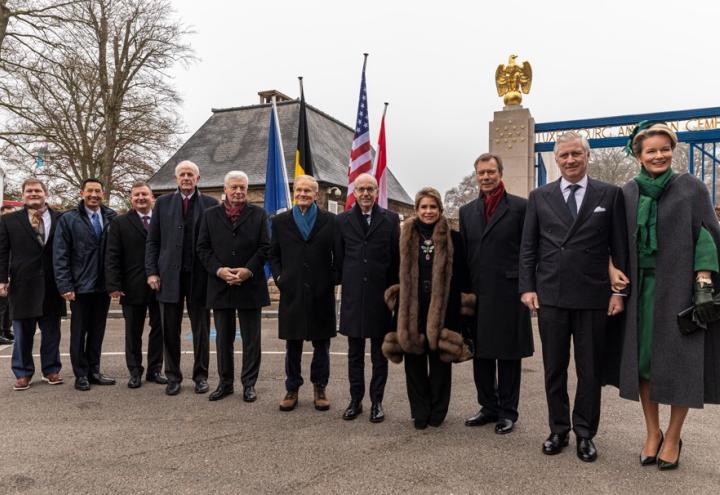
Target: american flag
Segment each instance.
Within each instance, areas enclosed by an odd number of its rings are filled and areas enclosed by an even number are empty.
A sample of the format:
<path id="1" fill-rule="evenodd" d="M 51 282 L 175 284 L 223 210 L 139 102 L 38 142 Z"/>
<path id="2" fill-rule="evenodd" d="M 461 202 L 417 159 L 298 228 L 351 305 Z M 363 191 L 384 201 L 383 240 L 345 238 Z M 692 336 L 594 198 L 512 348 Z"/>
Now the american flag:
<path id="1" fill-rule="evenodd" d="M 370 173 L 372 170 L 372 157 L 370 139 L 368 116 L 368 109 L 365 72 L 367 58 L 366 53 L 363 65 L 359 100 L 355 132 L 350 155 L 350 160 L 348 174 L 348 192 L 345 206 L 346 210 L 351 208 L 355 202 L 354 187 L 355 178 L 363 173 Z"/>

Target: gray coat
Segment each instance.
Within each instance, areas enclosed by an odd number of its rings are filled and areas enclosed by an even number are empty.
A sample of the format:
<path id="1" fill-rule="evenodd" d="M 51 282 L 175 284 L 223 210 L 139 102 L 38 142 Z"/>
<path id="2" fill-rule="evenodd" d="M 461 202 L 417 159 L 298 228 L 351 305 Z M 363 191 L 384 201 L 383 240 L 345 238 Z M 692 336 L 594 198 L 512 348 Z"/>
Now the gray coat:
<path id="1" fill-rule="evenodd" d="M 650 399 L 655 402 L 689 407 L 702 408 L 704 403 L 720 403 L 720 324 L 713 325 L 705 332 L 698 332 L 689 336 L 680 334 L 676 321 L 676 314 L 692 304 L 694 273 L 693 269 L 695 245 L 702 225 L 709 231 L 720 249 L 720 227 L 714 213 L 706 186 L 692 175 L 684 174 L 672 178 L 658 202 L 656 280 L 651 366 Z M 620 396 L 638 401 L 639 385 L 637 329 L 638 311 L 638 287 L 631 287 L 626 310 L 626 322 L 620 374 Z M 638 282 L 636 231 L 639 190 L 635 181 L 630 181 L 623 188 L 626 206 L 629 244 L 629 266 L 631 283 Z M 720 276 L 713 274 L 715 287 L 720 287 Z"/>

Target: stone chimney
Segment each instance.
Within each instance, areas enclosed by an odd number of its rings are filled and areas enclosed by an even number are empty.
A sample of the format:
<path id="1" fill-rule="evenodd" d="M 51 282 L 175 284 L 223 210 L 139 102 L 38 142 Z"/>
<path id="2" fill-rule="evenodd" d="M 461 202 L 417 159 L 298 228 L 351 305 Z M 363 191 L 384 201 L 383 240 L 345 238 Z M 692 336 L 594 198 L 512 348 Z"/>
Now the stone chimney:
<path id="1" fill-rule="evenodd" d="M 267 104 L 272 102 L 273 97 L 275 97 L 276 102 L 291 101 L 294 99 L 274 89 L 272 90 L 259 91 L 258 93 L 260 100 L 260 104 Z"/>

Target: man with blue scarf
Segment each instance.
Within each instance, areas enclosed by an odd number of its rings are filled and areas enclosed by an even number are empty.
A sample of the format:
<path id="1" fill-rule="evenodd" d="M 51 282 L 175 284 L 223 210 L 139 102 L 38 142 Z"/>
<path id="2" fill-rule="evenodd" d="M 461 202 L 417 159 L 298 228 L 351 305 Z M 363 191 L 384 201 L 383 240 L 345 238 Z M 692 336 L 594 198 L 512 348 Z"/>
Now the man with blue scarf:
<path id="1" fill-rule="evenodd" d="M 292 210 L 279 214 L 272 219 L 271 247 L 269 257 L 274 280 L 280 292 L 279 313 L 279 338 L 286 341 L 285 369 L 286 373 L 286 394 L 279 405 L 280 411 L 291 411 L 298 406 L 298 391 L 303 382 L 301 371 L 301 360 L 304 341 L 311 341 L 314 349 L 310 370 L 310 379 L 313 385 L 315 410 L 326 411 L 331 407 L 325 391 L 329 378 L 329 355 L 330 339 L 336 335 L 336 321 L 334 289 L 337 277 L 334 247 L 335 219 L 333 214 L 319 209 L 315 203 L 318 191 L 318 183 L 312 176 L 300 175 L 294 178 L 293 193 L 295 205 Z"/>

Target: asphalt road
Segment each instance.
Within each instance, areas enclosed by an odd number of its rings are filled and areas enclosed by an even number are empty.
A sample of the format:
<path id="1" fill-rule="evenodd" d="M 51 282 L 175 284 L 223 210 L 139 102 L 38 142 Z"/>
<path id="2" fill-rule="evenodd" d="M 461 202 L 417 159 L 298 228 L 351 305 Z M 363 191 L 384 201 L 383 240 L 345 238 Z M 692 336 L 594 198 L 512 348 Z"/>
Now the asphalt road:
<path id="1" fill-rule="evenodd" d="M 208 402 L 207 395 L 194 395 L 191 381 L 185 380 L 180 396 L 166 397 L 163 386 L 150 383 L 134 391 L 126 388 L 127 372 L 124 364 L 122 319 L 111 319 L 104 345 L 103 372 L 118 378 L 118 385 L 78 392 L 73 389 L 68 350 L 68 323 L 64 321 L 62 350 L 66 385 L 48 386 L 36 376 L 29 391 L 13 392 L 9 347 L 0 347 L 0 493 L 71 493 L 75 494 L 138 493 L 453 493 L 717 493 L 720 489 L 720 408 L 691 411 L 684 431 L 681 467 L 675 472 L 660 472 L 654 467 L 639 467 L 638 456 L 644 436 L 640 404 L 620 399 L 615 388 L 605 388 L 600 432 L 596 438 L 600 458 L 590 465 L 576 458 L 574 440 L 562 454 L 550 457 L 541 454 L 541 443 L 548 434 L 540 352 L 524 361 L 520 416 L 514 432 L 504 437 L 494 434 L 492 425 L 468 429 L 462 421 L 477 410 L 471 363 L 465 363 L 454 367 L 452 402 L 444 425 L 416 432 L 410 420 L 402 366 L 391 365 L 384 403 L 387 418 L 383 424 L 368 423 L 369 400 L 364 403 L 366 412 L 353 422 L 342 421 L 341 414 L 348 398 L 346 375 L 346 340 L 341 336 L 333 340 L 328 395 L 333 404 L 329 412 L 314 411 L 308 375 L 310 355 L 306 353 L 303 361 L 306 384 L 300 391 L 300 408 L 290 413 L 278 411 L 278 403 L 284 394 L 283 342 L 276 339 L 276 320 L 263 320 L 263 359 L 255 404 L 243 403 L 240 392 L 219 402 Z M 191 341 L 186 337 L 183 370 L 191 376 Z M 215 354 L 211 355 L 211 390 L 217 383 Z M 240 356 L 236 356 L 236 373 L 239 377 Z M 664 424 L 669 413 L 662 409 Z"/>

